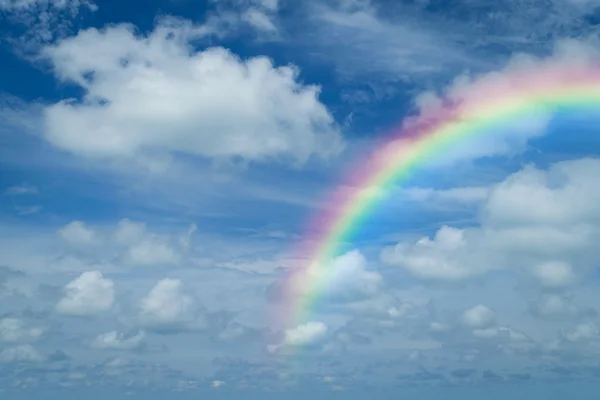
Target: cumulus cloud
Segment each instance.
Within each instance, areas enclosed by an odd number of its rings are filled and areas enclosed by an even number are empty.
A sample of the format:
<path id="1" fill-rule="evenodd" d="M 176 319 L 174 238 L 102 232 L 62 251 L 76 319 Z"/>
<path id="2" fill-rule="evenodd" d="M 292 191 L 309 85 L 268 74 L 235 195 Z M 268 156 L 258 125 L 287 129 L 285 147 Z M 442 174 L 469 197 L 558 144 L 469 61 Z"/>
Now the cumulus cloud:
<path id="1" fill-rule="evenodd" d="M 543 294 L 530 304 L 530 310 L 533 316 L 543 319 L 567 319 L 585 316 L 593 316 L 598 313 L 592 308 L 580 307 L 573 303 L 573 294 L 557 293 L 550 293 L 548 294 Z"/>
<path id="2" fill-rule="evenodd" d="M 81 103 L 65 100 L 45 109 L 45 134 L 47 139 L 56 146 L 87 157 L 114 158 L 177 152 L 211 158 L 239 158 L 250 161 L 272 159 L 287 159 L 301 165 L 312 156 L 327 158 L 338 153 L 342 147 L 342 140 L 329 111 L 318 99 L 319 87 L 297 83 L 298 70 L 293 66 L 275 67 L 266 56 L 242 60 L 224 48 L 216 47 L 197 52 L 190 47 L 189 41 L 204 34 L 200 28 L 188 22 L 171 19 L 160 24 L 147 36 L 136 35 L 130 25 L 120 25 L 99 30 L 89 29 L 46 49 L 44 53 L 53 64 L 57 78 L 79 84 L 86 93 Z"/>
<path id="3" fill-rule="evenodd" d="M 490 270 L 512 268 L 528 270 L 541 286 L 548 288 L 561 288 L 575 283 L 578 276 L 585 273 L 599 260 L 594 248 L 596 240 L 600 237 L 600 214 L 596 205 L 600 199 L 598 180 L 600 172 L 600 160 L 586 158 L 555 163 L 545 170 L 529 165 L 490 188 L 489 195 L 483 204 L 478 226 L 461 229 L 445 226 L 439 229 L 433 238 L 424 237 L 414 242 L 401 242 L 382 251 L 381 258 L 383 262 L 401 267 L 417 278 L 441 281 L 460 281 L 484 274 Z"/>
<path id="4" fill-rule="evenodd" d="M 115 300 L 115 294 L 114 283 L 110 279 L 104 278 L 101 272 L 97 271 L 89 271 L 83 273 L 77 278 L 66 285 L 64 297 L 57 303 L 56 309 L 59 313 L 74 316 L 89 316 L 99 314 L 108 311 L 113 307 Z"/>
<path id="5" fill-rule="evenodd" d="M 284 344 L 295 346 L 313 343 L 323 338 L 327 331 L 327 326 L 321 322 L 308 322 L 300 325 L 295 328 L 287 330 L 285 333 Z"/>
<path id="6" fill-rule="evenodd" d="M 324 287 L 320 288 L 323 296 L 345 300 L 349 300 L 367 297 L 375 295 L 381 287 L 383 280 L 380 274 L 367 269 L 367 260 L 359 251 L 354 250 L 334 259 L 328 267 L 316 272 L 316 274 L 321 274 L 325 276 L 315 277 L 316 281 L 323 282 Z"/>
<path id="7" fill-rule="evenodd" d="M 435 235 L 433 240 L 428 237 L 421 238 L 415 244 L 399 243 L 395 246 L 386 248 L 381 252 L 381 258 L 384 263 L 400 265 L 415 276 L 424 279 L 428 279 L 452 281 L 458 281 L 475 276 L 483 272 L 487 266 L 476 261 L 466 262 L 468 257 L 474 256 L 470 251 L 464 230 L 443 226 Z"/>
<path id="8" fill-rule="evenodd" d="M 83 221 L 74 221 L 58 230 L 58 234 L 65 242 L 74 247 L 79 248 L 83 248 L 95 245 L 97 245 L 99 240 L 97 233 L 93 230 L 87 227 Z"/>
<path id="9" fill-rule="evenodd" d="M 26 326 L 24 322 L 16 318 L 2 318 L 0 321 L 0 341 L 7 342 L 24 342 L 36 340 L 43 336 L 45 332 L 44 328 Z"/>
<path id="10" fill-rule="evenodd" d="M 462 320 L 465 325 L 471 328 L 485 328 L 489 326 L 494 323 L 495 315 L 493 311 L 487 307 L 483 305 L 477 305 L 465 311 L 462 316 Z"/>
<path id="11" fill-rule="evenodd" d="M 565 339 L 570 342 L 587 342 L 593 340 L 598 340 L 600 337 L 600 332 L 596 326 L 596 325 L 590 322 L 578 324 L 574 329 L 565 333 L 564 336 Z"/>
<path id="12" fill-rule="evenodd" d="M 115 331 L 111 331 L 106 333 L 98 335 L 91 344 L 92 347 L 98 349 L 125 350 L 136 350 L 143 346 L 145 338 L 145 333 L 141 330 L 134 335 L 129 335 Z"/>
<path id="13" fill-rule="evenodd" d="M 267 348 L 269 352 L 274 353 L 279 351 L 286 346 L 307 346 L 314 345 L 320 342 L 325 338 L 328 331 L 327 325 L 319 321 L 311 321 L 285 330 L 284 333 L 283 339 L 280 344 L 270 345 Z"/>
<path id="14" fill-rule="evenodd" d="M 105 263 L 108 259 L 111 263 L 116 260 L 126 265 L 146 267 L 152 266 L 175 265 L 181 261 L 182 251 L 187 249 L 193 231 L 188 232 L 184 241 L 179 237 L 156 233 L 149 230 L 145 223 L 134 221 L 127 219 L 122 219 L 117 223 L 112 232 L 104 227 L 100 228 L 90 227 L 81 221 L 74 221 L 59 229 L 58 236 L 78 256 L 86 256 L 90 261 Z"/>
<path id="15" fill-rule="evenodd" d="M 176 248 L 171 237 L 150 232 L 145 224 L 127 219 L 123 219 L 118 222 L 112 235 L 113 242 L 117 245 L 122 260 L 129 265 L 142 266 L 173 265 L 177 264 L 181 259 L 181 249 Z M 181 247 L 185 247 L 183 242 Z M 194 232 L 192 231 L 188 236 Z"/>
<path id="16" fill-rule="evenodd" d="M 562 287 L 567 286 L 573 282 L 575 278 L 572 268 L 569 264 L 562 262 L 555 262 L 548 262 L 540 264 L 534 267 L 534 274 L 541 284 L 545 287 Z"/>
<path id="17" fill-rule="evenodd" d="M 162 333 L 166 333 L 190 330 L 206 329 L 207 325 L 203 311 L 194 298 L 184 291 L 182 282 L 177 279 L 166 278 L 158 282 L 150 291 L 146 297 L 141 300 L 138 318 L 139 323 L 142 327 Z"/>
<path id="18" fill-rule="evenodd" d="M 211 387 L 215 389 L 217 389 L 225 385 L 226 383 L 224 381 L 216 380 L 211 382 Z"/>
<path id="19" fill-rule="evenodd" d="M 368 268 L 368 263 L 364 255 L 357 250 L 352 250 L 330 261 L 326 266 L 305 270 L 293 270 L 285 277 L 268 288 L 267 295 L 271 301 L 278 301 L 291 294 L 285 292 L 289 290 L 295 293 L 294 296 L 301 296 L 304 290 L 318 290 L 320 296 L 335 302 L 351 302 L 363 300 L 379 293 L 383 283 L 383 278 L 379 273 Z M 310 287 L 306 288 L 306 282 L 318 282 L 319 288 Z"/>
<path id="20" fill-rule="evenodd" d="M 176 264 L 179 260 L 178 255 L 173 248 L 166 243 L 162 242 L 159 240 L 145 240 L 129 248 L 126 254 L 127 260 L 129 262 L 136 265 L 161 265 Z"/>

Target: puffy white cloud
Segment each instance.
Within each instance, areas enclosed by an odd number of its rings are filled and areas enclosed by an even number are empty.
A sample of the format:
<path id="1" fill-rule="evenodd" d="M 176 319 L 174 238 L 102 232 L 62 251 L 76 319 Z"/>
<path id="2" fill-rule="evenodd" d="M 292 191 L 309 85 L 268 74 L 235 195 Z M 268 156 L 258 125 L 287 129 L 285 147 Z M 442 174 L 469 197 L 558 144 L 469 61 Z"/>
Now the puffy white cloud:
<path id="1" fill-rule="evenodd" d="M 534 267 L 534 274 L 541 284 L 546 287 L 562 287 L 567 286 L 573 282 L 575 278 L 572 268 L 567 262 L 548 262 L 540 264 Z"/>
<path id="2" fill-rule="evenodd" d="M 184 293 L 182 281 L 175 279 L 166 278 L 158 282 L 150 291 L 146 297 L 141 300 L 138 320 L 140 325 L 149 329 L 161 332 L 172 332 L 184 330 L 206 329 L 207 323 L 201 309 L 196 303 L 195 299 L 191 295 Z"/>
<path id="3" fill-rule="evenodd" d="M 318 276 L 313 278 L 318 282 L 324 282 L 320 289 L 323 296 L 345 300 L 349 300 L 367 297 L 377 294 L 381 287 L 383 280 L 380 274 L 367 269 L 367 260 L 358 250 L 354 250 L 337 257 L 327 267 L 315 272 Z"/>
<path id="4" fill-rule="evenodd" d="M 479 329 L 488 327 L 493 324 L 495 319 L 495 315 L 493 311 L 487 307 L 483 305 L 477 305 L 463 312 L 462 319 L 463 323 L 467 326 L 471 328 L 477 328 Z"/>
<path id="5" fill-rule="evenodd" d="M 301 324 L 293 328 L 286 329 L 283 333 L 283 337 L 280 343 L 276 344 L 267 345 L 267 351 L 271 353 L 275 353 L 279 352 L 287 346 L 309 346 L 317 344 L 324 340 L 328 331 L 328 327 L 325 323 L 318 321 L 311 321 Z"/>
<path id="6" fill-rule="evenodd" d="M 0 341 L 7 342 L 20 342 L 25 341 L 25 342 L 39 339 L 45 332 L 44 328 L 34 327 L 27 327 L 21 320 L 14 318 L 4 318 L 0 320 Z"/>
<path id="7" fill-rule="evenodd" d="M 75 250 L 78 257 L 84 256 L 89 260 L 100 264 L 117 261 L 130 266 L 152 266 L 173 265 L 181 262 L 182 250 L 187 249 L 193 231 L 188 232 L 184 240 L 179 237 L 175 237 L 171 235 L 155 233 L 149 230 L 145 223 L 122 219 L 117 224 L 112 232 L 105 227 L 91 228 L 81 221 L 74 221 L 58 230 L 59 237 L 70 246 L 70 250 Z"/>
<path id="8" fill-rule="evenodd" d="M 30 345 L 20 345 L 14 347 L 6 348 L 0 351 L 0 363 L 36 363 L 44 361 L 44 357 L 34 348 Z"/>
<path id="9" fill-rule="evenodd" d="M 495 269 L 516 268 L 529 270 L 534 278 L 544 287 L 563 287 L 574 283 L 579 275 L 584 274 L 600 260 L 593 247 L 600 236 L 600 210 L 596 206 L 600 199 L 600 160 L 586 158 L 555 163 L 546 170 L 539 169 L 529 165 L 489 189 L 489 195 L 482 206 L 479 226 L 460 229 L 445 226 L 439 229 L 433 239 L 425 237 L 415 242 L 401 242 L 382 251 L 381 258 L 383 262 L 401 267 L 417 278 L 444 281 L 460 281 L 474 277 Z"/>
<path id="10" fill-rule="evenodd" d="M 468 260 L 475 256 L 469 247 L 464 230 L 443 226 L 436 234 L 432 241 L 429 237 L 420 238 L 415 244 L 401 243 L 384 249 L 381 254 L 381 258 L 384 263 L 401 266 L 415 276 L 424 279 L 429 279 L 453 281 L 459 281 L 479 274 L 485 271 L 487 265 Z"/>
<path id="11" fill-rule="evenodd" d="M 600 338 L 600 332 L 596 326 L 596 325 L 590 322 L 579 324 L 572 330 L 564 334 L 565 339 L 571 342 L 579 342 L 588 341 Z"/>
<path id="12" fill-rule="evenodd" d="M 128 219 L 124 219 L 119 221 L 112 235 L 113 241 L 121 248 L 123 261 L 132 265 L 142 266 L 165 265 L 173 265 L 180 261 L 180 252 L 171 244 L 171 238 L 165 235 L 160 235 L 150 232 L 144 223 L 132 221 Z"/>
<path id="13" fill-rule="evenodd" d="M 497 226 L 511 226 L 529 224 L 546 224 L 560 226 L 599 221 L 600 215 L 597 204 L 600 199 L 600 188 L 595 184 L 599 179 L 597 173 L 600 167 L 600 160 L 592 157 L 576 160 L 559 162 L 554 164 L 547 170 L 541 170 L 530 164 L 517 173 L 510 176 L 494 188 L 484 210 L 484 217 L 487 223 Z"/>
<path id="14" fill-rule="evenodd" d="M 77 248 L 83 248 L 99 244 L 99 238 L 97 233 L 93 230 L 87 227 L 83 221 L 74 221 L 58 230 L 58 235 L 66 242 L 70 245 Z"/>
<path id="15" fill-rule="evenodd" d="M 147 234 L 147 226 L 143 223 L 132 221 L 128 219 L 121 219 L 117 224 L 113 233 L 113 238 L 115 242 L 119 244 L 124 246 L 133 245 L 144 239 Z"/>
<path id="16" fill-rule="evenodd" d="M 328 328 L 324 323 L 311 321 L 291 329 L 286 330 L 283 343 L 286 345 L 299 346 L 314 343 L 322 339 L 326 335 Z"/>
<path id="17" fill-rule="evenodd" d="M 114 283 L 110 279 L 104 278 L 102 273 L 98 271 L 89 271 L 83 273 L 77 278 L 66 285 L 64 297 L 57 303 L 56 310 L 60 313 L 75 316 L 87 316 L 94 315 L 111 310 L 115 301 L 115 294 Z"/>
<path id="18" fill-rule="evenodd" d="M 128 335 L 115 331 L 111 331 L 106 333 L 98 335 L 91 344 L 92 347 L 98 349 L 125 350 L 134 350 L 139 348 L 143 345 L 145 338 L 145 334 L 142 330 L 134 335 Z"/>
<path id="19" fill-rule="evenodd" d="M 215 389 L 217 389 L 225 385 L 226 383 L 223 381 L 217 380 L 215 380 L 211 382 L 211 387 Z"/>
<path id="20" fill-rule="evenodd" d="M 49 106 L 45 112 L 45 131 L 47 139 L 56 146 L 89 157 L 124 157 L 171 152 L 179 152 L 213 158 L 239 157 L 246 160 L 289 159 L 300 165 L 313 155 L 326 158 L 338 153 L 342 147 L 341 137 L 328 110 L 318 99 L 319 87 L 305 86 L 296 81 L 298 71 L 290 66 L 276 67 L 264 56 L 243 61 L 224 48 L 211 48 L 198 52 L 192 50 L 189 41 L 204 34 L 202 28 L 183 21 L 171 19 L 162 23 L 147 37 L 136 36 L 131 26 L 119 25 L 101 30 L 89 29 L 46 49 L 45 54 L 54 65 L 57 77 L 79 84 L 87 93 L 81 103 L 66 101 Z"/>
<path id="21" fill-rule="evenodd" d="M 591 308 L 580 307 L 574 304 L 573 303 L 573 296 L 570 294 L 565 294 L 552 293 L 542 295 L 530 304 L 530 309 L 533 315 L 539 318 L 546 319 L 556 319 L 571 318 L 588 315 L 591 316 L 596 314 L 595 310 Z"/>
<path id="22" fill-rule="evenodd" d="M 382 286 L 383 280 L 379 273 L 368 269 L 367 259 L 357 250 L 353 250 L 335 258 L 325 265 L 321 265 L 316 268 L 303 269 L 290 271 L 289 275 L 278 281 L 268 289 L 267 294 L 271 300 L 278 300 L 290 295 L 288 291 L 292 291 L 294 296 L 306 295 L 306 290 L 318 290 L 320 296 L 336 302 L 352 302 L 366 299 L 378 294 Z M 318 282 L 318 288 L 305 286 L 307 282 Z"/>
<path id="23" fill-rule="evenodd" d="M 142 266 L 147 265 L 176 264 L 179 260 L 178 253 L 168 244 L 155 239 L 147 239 L 129 248 L 126 254 L 126 260 L 133 264 Z"/>

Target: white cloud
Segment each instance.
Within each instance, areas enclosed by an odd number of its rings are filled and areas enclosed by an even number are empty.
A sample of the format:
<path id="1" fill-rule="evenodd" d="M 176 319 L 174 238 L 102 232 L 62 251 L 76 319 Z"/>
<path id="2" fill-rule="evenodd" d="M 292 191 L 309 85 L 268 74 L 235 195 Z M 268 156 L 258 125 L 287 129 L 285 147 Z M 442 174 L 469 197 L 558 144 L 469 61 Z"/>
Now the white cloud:
<path id="1" fill-rule="evenodd" d="M 575 317 L 586 313 L 586 310 L 581 309 L 572 303 L 572 296 L 563 294 L 552 293 L 540 296 L 538 299 L 531 304 L 531 310 L 534 316 L 549 319 L 564 318 Z M 588 313 L 594 312 L 590 308 L 587 312 Z"/>
<path id="2" fill-rule="evenodd" d="M 258 4 L 259 4 L 266 9 L 270 10 L 271 11 L 277 11 L 277 10 L 279 6 L 279 0 L 258 0 Z"/>
<path id="3" fill-rule="evenodd" d="M 460 187 L 458 188 L 442 189 L 420 188 L 408 188 L 402 191 L 410 200 L 423 203 L 440 202 L 473 203 L 478 203 L 486 200 L 489 193 L 489 187 Z"/>
<path id="4" fill-rule="evenodd" d="M 224 381 L 216 380 L 211 382 L 211 387 L 215 389 L 217 389 L 225 385 L 226 383 Z"/>
<path id="5" fill-rule="evenodd" d="M 0 9 L 5 10 L 17 10 L 30 9 L 40 5 L 49 8 L 66 9 L 70 9 L 76 12 L 79 7 L 83 5 L 93 8 L 95 7 L 93 2 L 85 0 L 0 0 Z"/>
<path id="6" fill-rule="evenodd" d="M 174 249 L 167 244 L 155 239 L 156 240 L 145 240 L 128 249 L 126 255 L 128 262 L 138 265 L 176 264 L 178 262 L 179 258 Z"/>
<path id="7" fill-rule="evenodd" d="M 448 35 L 444 36 L 432 26 L 427 27 L 423 21 L 412 18 L 404 13 L 387 13 L 391 5 L 379 6 L 370 1 L 356 1 L 341 0 L 332 2 L 315 1 L 307 2 L 310 19 L 306 22 L 311 29 L 305 30 L 298 40 L 312 45 L 313 56 L 327 58 L 327 61 L 336 63 L 337 70 L 345 77 L 365 76 L 369 82 L 382 77 L 394 80 L 408 79 L 464 64 L 480 66 L 482 60 L 470 56 L 463 46 L 457 46 Z M 351 41 L 345 40 L 351 36 Z"/>
<path id="8" fill-rule="evenodd" d="M 512 175 L 506 179 L 492 191 L 486 207 L 484 217 L 488 223 L 496 225 L 549 224 L 561 226 L 589 222 L 596 223 L 600 218 L 600 212 L 597 205 L 600 200 L 600 188 L 593 184 L 599 179 L 596 174 L 600 166 L 600 160 L 593 158 L 587 158 L 578 160 L 559 162 L 553 165 L 546 171 L 538 169 L 530 165 L 525 167 L 518 173 Z"/>
<path id="9" fill-rule="evenodd" d="M 271 17 L 266 13 L 262 10 L 255 8 L 251 8 L 246 11 L 242 14 L 242 19 L 247 22 L 254 27 L 260 30 L 271 32 L 276 32 L 277 28 L 273 22 Z"/>
<path id="10" fill-rule="evenodd" d="M 359 251 L 354 250 L 336 258 L 326 267 L 316 272 L 318 276 L 313 278 L 318 282 L 323 282 L 324 286 L 319 288 L 321 295 L 328 297 L 349 300 L 372 296 L 378 293 L 381 287 L 383 280 L 380 274 L 367 269 L 367 260 Z"/>
<path id="11" fill-rule="evenodd" d="M 387 264 L 400 266 L 415 277 L 429 280 L 460 281 L 481 275 L 491 270 L 509 268 L 528 269 L 544 287 L 559 287 L 573 284 L 579 275 L 584 274 L 600 260 L 594 250 L 596 241 L 600 238 L 600 212 L 596 206 L 600 199 L 599 181 L 600 171 L 600 159 L 580 159 L 555 163 L 545 171 L 528 165 L 491 188 L 482 208 L 479 226 L 460 229 L 445 226 L 439 229 L 434 238 L 424 237 L 415 242 L 401 242 L 382 251 L 380 259 Z"/>
<path id="12" fill-rule="evenodd" d="M 139 348 L 143 345 L 145 338 L 145 334 L 142 330 L 134 335 L 128 335 L 115 331 L 111 331 L 106 333 L 98 335 L 94 340 L 91 345 L 93 348 L 100 349 L 123 350 L 134 350 Z"/>
<path id="13" fill-rule="evenodd" d="M 342 147 L 341 137 L 328 110 L 318 99 L 319 87 L 305 86 L 296 81 L 298 71 L 290 66 L 274 67 L 269 59 L 261 56 L 243 61 L 224 48 L 210 48 L 200 52 L 193 52 L 188 41 L 205 33 L 201 28 L 180 20 L 170 20 L 161 24 L 147 37 L 135 36 L 131 26 L 119 25 L 101 30 L 89 29 L 46 49 L 44 53 L 54 64 L 57 77 L 79 84 L 86 92 L 83 103 L 61 102 L 48 107 L 45 112 L 45 131 L 47 139 L 56 146 L 84 156 L 106 158 L 155 155 L 160 153 L 179 152 L 211 158 L 239 157 L 245 160 L 288 159 L 300 165 L 313 155 L 325 158 L 338 154 Z"/>
<path id="14" fill-rule="evenodd" d="M 516 331 L 510 328 L 506 327 L 489 327 L 491 328 L 476 329 L 472 331 L 473 336 L 482 339 L 503 339 L 508 342 L 527 342 L 531 340 L 522 332 Z"/>
<path id="15" fill-rule="evenodd" d="M 0 341 L 7 342 L 24 342 L 36 340 L 43 336 L 45 330 L 38 327 L 27 327 L 21 320 L 14 318 L 4 318 L 0 320 Z"/>
<path id="16" fill-rule="evenodd" d="M 284 343 L 285 345 L 298 346 L 315 343 L 320 340 L 326 335 L 328 328 L 323 322 L 307 322 L 296 327 L 285 331 Z"/>
<path id="17" fill-rule="evenodd" d="M 327 262 L 319 264 L 315 267 L 304 269 L 290 270 L 287 275 L 270 286 L 266 292 L 269 299 L 279 301 L 291 297 L 311 296 L 310 291 L 318 291 L 319 296 L 332 302 L 351 303 L 371 298 L 379 293 L 383 283 L 383 278 L 379 273 L 368 269 L 367 259 L 357 250 L 352 250 Z M 317 282 L 317 286 L 307 286 L 307 282 Z"/>
<path id="18" fill-rule="evenodd" d="M 20 345 L 14 347 L 6 348 L 0 351 L 0 363 L 36 363 L 44 361 L 44 357 L 34 348 L 30 345 Z"/>
<path id="19" fill-rule="evenodd" d="M 571 342 L 577 342 L 588 341 L 600 338 L 600 332 L 596 326 L 592 323 L 581 323 L 576 326 L 573 330 L 568 332 L 564 334 L 565 339 Z"/>
<path id="20" fill-rule="evenodd" d="M 172 265 L 177 264 L 180 260 L 180 252 L 171 243 L 171 238 L 166 235 L 161 235 L 149 232 L 147 228 L 146 224 L 129 220 L 130 219 L 122 219 L 117 225 L 112 235 L 113 241 L 119 246 L 123 248 L 122 259 L 128 264 L 140 266 L 167 265 Z"/>
<path id="21" fill-rule="evenodd" d="M 58 234 L 62 239 L 73 247 L 84 248 L 98 244 L 99 238 L 96 232 L 86 226 L 84 222 L 80 221 L 73 221 L 59 230 Z"/>
<path id="22" fill-rule="evenodd" d="M 289 346 L 293 347 L 300 346 L 314 345 L 323 341 L 327 335 L 328 327 L 325 323 L 318 321 L 311 321 L 301 324 L 293 328 L 286 329 L 283 333 L 283 338 L 280 343 L 268 345 L 266 350 L 270 353 L 277 353 Z"/>
<path id="23" fill-rule="evenodd" d="M 562 287 L 567 286 L 573 282 L 575 278 L 572 268 L 568 263 L 560 262 L 548 262 L 540 264 L 534 267 L 534 274 L 541 284 L 546 287 Z"/>
<path id="24" fill-rule="evenodd" d="M 147 233 L 147 229 L 145 224 L 138 222 L 132 221 L 128 219 L 123 219 L 118 222 L 113 234 L 114 241 L 121 245 L 127 246 L 135 244 L 144 239 Z"/>
<path id="25" fill-rule="evenodd" d="M 163 332 L 204 329 L 207 325 L 199 307 L 192 296 L 184 292 L 182 282 L 177 279 L 166 278 L 160 281 L 153 287 L 145 298 L 141 300 L 138 319 L 141 326 L 154 330 Z"/>
<path id="26" fill-rule="evenodd" d="M 495 315 L 493 311 L 487 307 L 482 305 L 477 305 L 465 311 L 462 316 L 462 320 L 465 325 L 471 328 L 481 329 L 486 328 L 493 324 L 495 319 Z"/>
<path id="27" fill-rule="evenodd" d="M 66 36 L 71 30 L 71 21 L 77 17 L 83 12 L 94 12 L 99 8 L 92 0 L 0 0 L 0 9 L 7 22 L 27 27 L 27 31 L 19 37 L 16 43 L 20 47 L 15 49 L 18 52 L 29 50 L 37 50 L 41 44 L 50 42 L 58 37 Z"/>
<path id="28" fill-rule="evenodd" d="M 174 265 L 180 263 L 182 256 L 182 250 L 186 249 L 186 242 L 179 237 L 151 232 L 144 223 L 132 221 L 128 219 L 121 219 L 112 232 L 104 227 L 90 227 L 81 221 L 74 221 L 58 230 L 58 236 L 70 246 L 70 250 L 75 250 L 78 257 L 86 256 L 87 260 L 100 264 L 111 263 L 116 261 L 128 266 L 155 266 Z M 188 242 L 194 231 L 190 231 L 185 237 Z"/>
<path id="29" fill-rule="evenodd" d="M 115 294 L 114 283 L 109 279 L 104 278 L 101 272 L 97 271 L 89 271 L 83 273 L 77 278 L 65 286 L 65 296 L 60 300 L 56 306 L 56 310 L 60 313 L 75 316 L 88 316 L 97 314 L 108 311 L 113 307 L 115 299 Z"/>
<path id="30" fill-rule="evenodd" d="M 480 265 L 475 261 L 469 262 L 468 258 L 476 256 L 470 253 L 464 230 L 443 226 L 436 234 L 432 241 L 429 237 L 422 238 L 414 244 L 400 243 L 393 247 L 386 248 L 382 251 L 381 258 L 384 263 L 401 266 L 415 276 L 424 279 L 459 281 L 475 276 L 485 271 L 485 265 Z"/>

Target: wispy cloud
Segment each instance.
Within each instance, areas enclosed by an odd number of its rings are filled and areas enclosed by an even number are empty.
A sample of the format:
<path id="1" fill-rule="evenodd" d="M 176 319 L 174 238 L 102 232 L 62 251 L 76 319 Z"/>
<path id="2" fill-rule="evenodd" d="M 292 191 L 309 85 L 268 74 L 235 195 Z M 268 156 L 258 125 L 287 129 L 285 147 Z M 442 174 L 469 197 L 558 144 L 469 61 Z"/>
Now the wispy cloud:
<path id="1" fill-rule="evenodd" d="M 419 82 L 420 86 L 442 81 L 463 70 L 486 71 L 494 69 L 506 61 L 513 52 L 524 51 L 542 54 L 551 50 L 556 40 L 575 37 L 588 37 L 594 33 L 594 27 L 585 21 L 586 15 L 594 10 L 590 3 L 562 0 L 547 0 L 540 2 L 524 2 L 516 0 L 504 0 L 497 2 L 462 0 L 451 2 L 387 2 L 372 0 L 338 0 L 334 1 L 307 3 L 308 14 L 313 29 L 309 35 L 302 35 L 301 43 L 310 44 L 309 52 L 327 62 L 334 64 L 341 75 L 349 80 L 355 78 L 375 80 Z"/>

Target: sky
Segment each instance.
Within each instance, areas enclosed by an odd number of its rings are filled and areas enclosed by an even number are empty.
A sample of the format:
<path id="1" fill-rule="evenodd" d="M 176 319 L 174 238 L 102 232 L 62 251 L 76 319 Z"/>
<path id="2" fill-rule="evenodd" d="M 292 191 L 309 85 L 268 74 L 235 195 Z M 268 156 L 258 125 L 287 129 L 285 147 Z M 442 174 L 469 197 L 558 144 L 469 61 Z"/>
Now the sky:
<path id="1" fill-rule="evenodd" d="M 377 146 L 412 122 L 426 119 L 449 99 L 461 103 L 476 91 L 485 102 L 487 84 L 511 85 L 511 73 L 547 65 L 567 68 L 573 60 L 591 66 L 600 61 L 600 5 L 594 0 L 147 0 L 0 0 L 0 398 L 23 400 L 78 398 L 187 399 L 345 398 L 500 399 L 511 397 L 538 399 L 591 398 L 600 388 L 600 256 L 596 250 L 600 234 L 600 118 L 594 109 L 533 113 L 439 152 L 424 161 L 374 205 L 336 258 L 322 261 L 328 277 L 305 321 L 281 310 L 293 297 L 284 288 L 291 271 L 309 263 L 311 254 L 299 254 L 308 222 L 328 208 L 327 195 L 350 182 L 347 175 Z"/>

